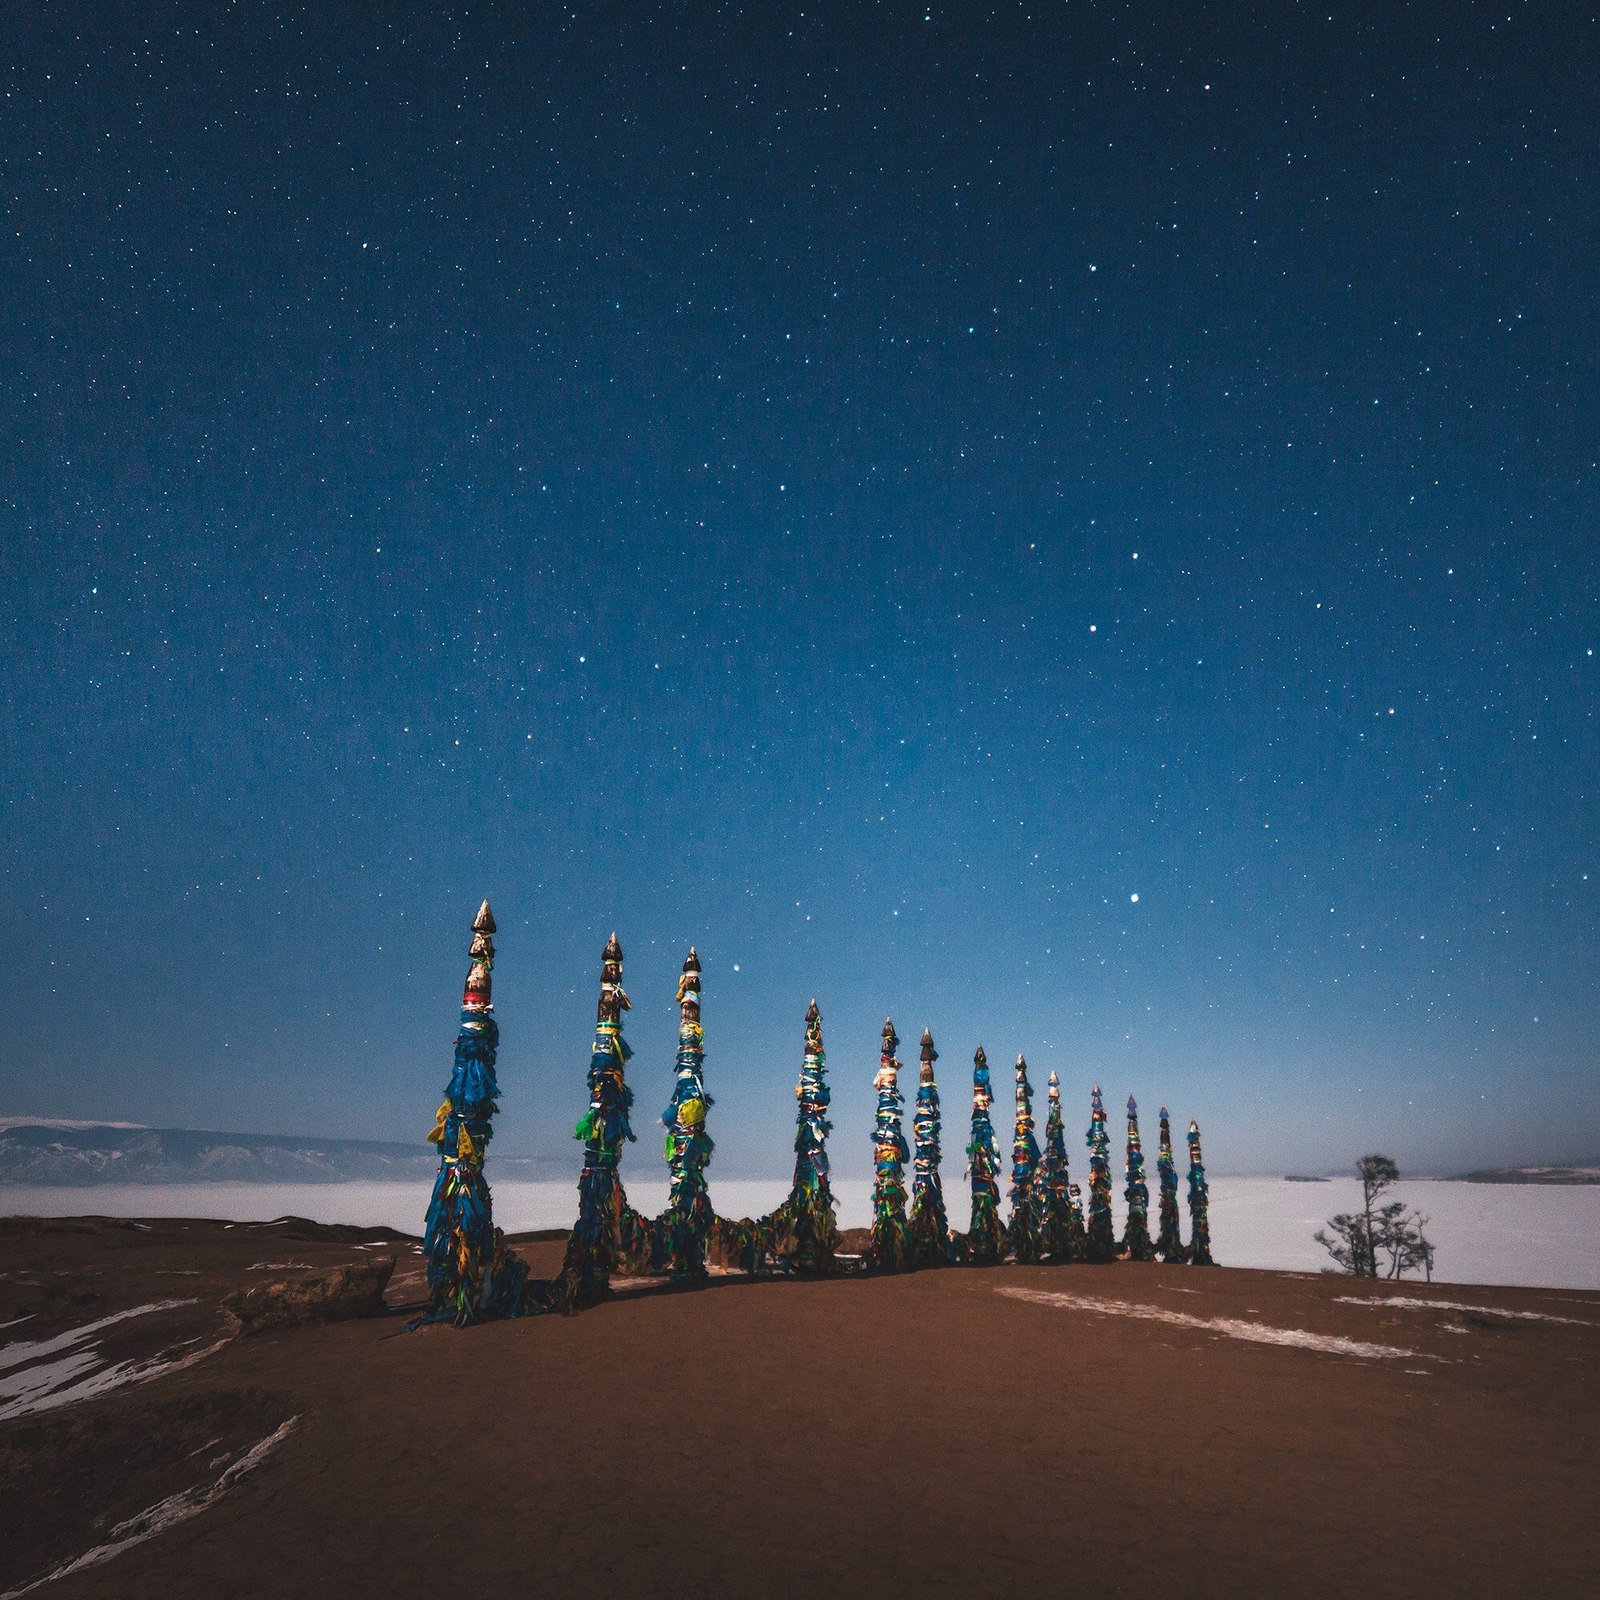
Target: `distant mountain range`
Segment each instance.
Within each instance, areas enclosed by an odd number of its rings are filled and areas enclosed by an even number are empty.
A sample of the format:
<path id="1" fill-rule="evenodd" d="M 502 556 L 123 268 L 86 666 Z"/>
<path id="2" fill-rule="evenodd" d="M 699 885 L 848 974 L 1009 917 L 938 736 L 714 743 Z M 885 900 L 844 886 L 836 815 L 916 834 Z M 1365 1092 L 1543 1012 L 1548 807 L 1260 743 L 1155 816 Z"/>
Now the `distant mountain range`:
<path id="1" fill-rule="evenodd" d="M 436 1151 L 429 1145 L 309 1136 L 269 1135 L 154 1128 L 122 1123 L 79 1122 L 60 1119 L 0 1119 L 0 1186 L 187 1183 L 211 1181 L 291 1183 L 321 1183 L 379 1179 L 416 1179 L 429 1177 L 439 1164 Z M 510 1158 L 495 1161 L 498 1177 L 535 1177 L 537 1163 Z"/>
<path id="2" fill-rule="evenodd" d="M 1507 1167 L 1480 1170 L 1460 1175 L 1464 1181 L 1495 1184 L 1573 1185 L 1600 1184 L 1600 1159 L 1563 1165 Z"/>
<path id="3" fill-rule="evenodd" d="M 311 1183 L 430 1179 L 438 1167 L 437 1151 L 431 1145 L 305 1135 L 274 1135 L 146 1127 L 136 1123 L 0 1116 L 0 1187 L 218 1182 Z M 1573 1185 L 1600 1184 L 1600 1159 L 1559 1164 L 1491 1168 L 1460 1174 L 1456 1181 L 1492 1184 Z M 495 1150 L 491 1162 L 490 1180 L 570 1179 L 574 1171 L 571 1159 L 519 1156 Z M 1290 1182 L 1327 1182 L 1326 1177 L 1290 1174 Z M 749 1176 L 732 1169 L 724 1177 Z"/>

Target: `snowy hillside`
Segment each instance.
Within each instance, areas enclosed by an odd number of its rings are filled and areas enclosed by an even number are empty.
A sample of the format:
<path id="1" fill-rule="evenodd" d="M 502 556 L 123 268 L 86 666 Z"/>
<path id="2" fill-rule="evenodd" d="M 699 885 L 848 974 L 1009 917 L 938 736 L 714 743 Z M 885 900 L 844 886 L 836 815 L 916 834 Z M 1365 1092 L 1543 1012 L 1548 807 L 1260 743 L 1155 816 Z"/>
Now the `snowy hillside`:
<path id="1" fill-rule="evenodd" d="M 438 1161 L 429 1146 L 357 1140 L 162 1129 L 127 1124 L 74 1122 L 61 1119 L 0 1119 L 0 1186 L 36 1186 L 216 1182 L 321 1183 L 428 1175 Z"/>

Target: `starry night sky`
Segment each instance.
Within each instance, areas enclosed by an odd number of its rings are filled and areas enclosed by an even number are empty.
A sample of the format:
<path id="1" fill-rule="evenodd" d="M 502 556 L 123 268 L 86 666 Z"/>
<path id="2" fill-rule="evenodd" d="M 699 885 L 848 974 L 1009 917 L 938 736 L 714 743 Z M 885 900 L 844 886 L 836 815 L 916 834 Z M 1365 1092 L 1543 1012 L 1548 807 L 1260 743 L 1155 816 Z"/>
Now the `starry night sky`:
<path id="1" fill-rule="evenodd" d="M 571 1161 L 604 936 L 623 940 L 640 1140 L 624 1171 L 658 1177 L 683 952 L 701 950 L 716 1174 L 786 1172 L 806 1000 L 820 1000 L 835 1087 L 837 1168 L 865 1174 L 879 1026 L 936 1032 L 951 1151 L 960 1149 L 972 1047 L 1062 1073 L 1071 1129 L 1086 1125 L 1090 1082 L 1201 1118 L 1214 1170 L 1315 1171 L 1379 1147 L 1416 1172 L 1600 1152 L 1597 423 L 1600 412 L 1600 173 L 1593 119 L 1600 32 L 1586 8 L 1526 5 L 856 5 L 465 7 L 53 6 L 13 17 L 0 99 L 0 1112 L 421 1140 L 447 1072 L 472 915 L 486 893 L 498 914 L 502 1105 L 496 1147 Z"/>

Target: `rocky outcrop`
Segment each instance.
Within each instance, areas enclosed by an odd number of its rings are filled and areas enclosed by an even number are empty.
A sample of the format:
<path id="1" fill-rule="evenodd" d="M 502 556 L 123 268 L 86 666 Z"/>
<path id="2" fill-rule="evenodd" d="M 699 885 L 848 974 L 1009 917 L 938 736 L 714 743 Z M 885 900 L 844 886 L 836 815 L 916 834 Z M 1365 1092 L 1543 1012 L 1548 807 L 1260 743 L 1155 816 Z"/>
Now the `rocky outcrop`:
<path id="1" fill-rule="evenodd" d="M 227 1295 L 222 1302 L 223 1311 L 237 1324 L 236 1331 L 246 1335 L 272 1328 L 333 1321 L 377 1315 L 384 1309 L 384 1291 L 397 1263 L 393 1256 L 307 1273 L 298 1278 L 259 1284 Z"/>

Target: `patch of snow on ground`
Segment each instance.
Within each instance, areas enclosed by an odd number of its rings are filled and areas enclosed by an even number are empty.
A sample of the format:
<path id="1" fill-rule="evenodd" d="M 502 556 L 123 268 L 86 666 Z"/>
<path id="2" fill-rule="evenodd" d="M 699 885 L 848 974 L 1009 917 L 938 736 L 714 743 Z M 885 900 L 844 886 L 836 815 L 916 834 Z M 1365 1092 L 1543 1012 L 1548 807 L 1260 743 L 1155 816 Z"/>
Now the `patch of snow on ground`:
<path id="1" fill-rule="evenodd" d="M 222 1348 L 227 1338 L 173 1360 L 164 1353 L 146 1360 L 108 1364 L 91 1336 L 109 1326 L 132 1317 L 193 1304 L 193 1300 L 167 1300 L 125 1310 L 45 1340 L 14 1342 L 0 1348 L 0 1421 L 55 1409 L 132 1384 L 141 1383 L 191 1366 Z"/>
<path id="2" fill-rule="evenodd" d="M 194 1304 L 193 1299 L 167 1299 L 123 1310 L 46 1339 L 33 1341 L 19 1340 L 0 1346 L 0 1372 L 65 1351 L 106 1328 L 135 1317 Z"/>
<path id="3" fill-rule="evenodd" d="M 108 1542 L 97 1546 L 42 1577 L 0 1596 L 0 1600 L 13 1600 L 68 1575 L 101 1565 L 123 1552 L 204 1511 L 250 1473 L 255 1472 L 297 1425 L 298 1417 L 291 1417 L 270 1435 L 256 1443 L 225 1468 L 214 1483 L 185 1490 L 172 1495 L 112 1528 Z"/>
<path id="4" fill-rule="evenodd" d="M 1535 1311 L 1500 1308 L 1452 1301 L 1388 1295 L 1337 1296 L 1338 1302 L 1379 1308 L 1396 1307 L 1416 1309 L 1435 1309 L 1470 1313 L 1493 1317 L 1550 1322 L 1600 1329 L 1600 1322 Z"/>
<path id="5" fill-rule="evenodd" d="M 178 1359 L 167 1359 L 159 1355 L 143 1362 L 121 1362 L 95 1370 L 101 1363 L 97 1353 L 87 1352 L 14 1375 L 28 1381 L 40 1372 L 48 1382 L 30 1383 L 17 1398 L 0 1407 L 0 1421 L 56 1409 L 133 1384 L 142 1383 L 192 1366 L 223 1348 L 229 1340 L 224 1338 Z"/>
<path id="6" fill-rule="evenodd" d="M 1206 1318 L 1141 1303 L 1014 1287 L 1001 1287 L 995 1292 L 1034 1304 L 1155 1321 L 1246 1341 L 1370 1359 L 1424 1358 L 1421 1352 L 1401 1347 L 1360 1341 L 1338 1336 L 1316 1334 L 1306 1330 L 1271 1327 L 1234 1318 Z"/>

